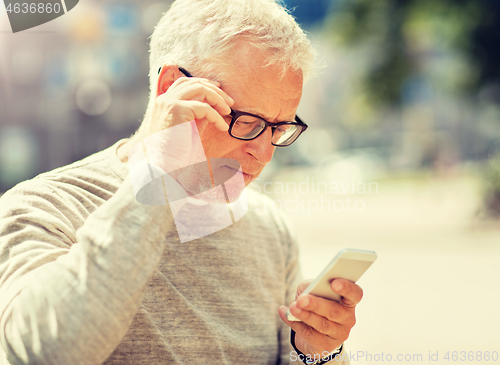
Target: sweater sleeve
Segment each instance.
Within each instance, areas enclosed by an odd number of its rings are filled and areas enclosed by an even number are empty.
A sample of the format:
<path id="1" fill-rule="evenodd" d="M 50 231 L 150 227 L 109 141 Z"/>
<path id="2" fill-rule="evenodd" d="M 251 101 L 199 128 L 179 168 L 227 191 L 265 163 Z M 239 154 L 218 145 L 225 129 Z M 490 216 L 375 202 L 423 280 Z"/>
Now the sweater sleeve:
<path id="1" fill-rule="evenodd" d="M 159 261 L 163 250 L 165 234 L 174 222 L 169 206 L 153 206 L 140 204 L 136 200 L 128 177 L 112 197 L 89 215 L 82 226 L 75 232 L 63 209 L 74 206 L 45 184 L 28 184 L 28 188 L 15 188 L 4 195 L 0 201 L 0 343 L 0 365 L 5 357 L 12 364 L 101 364 L 113 352 L 127 332 L 141 304 L 143 294 L 149 278 Z"/>

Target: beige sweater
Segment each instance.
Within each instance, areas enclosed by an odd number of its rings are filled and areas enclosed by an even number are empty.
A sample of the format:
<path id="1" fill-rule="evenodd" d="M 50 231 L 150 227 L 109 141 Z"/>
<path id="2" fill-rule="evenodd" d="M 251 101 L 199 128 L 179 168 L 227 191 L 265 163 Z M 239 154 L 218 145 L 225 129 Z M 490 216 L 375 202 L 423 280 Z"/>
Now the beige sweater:
<path id="1" fill-rule="evenodd" d="M 0 198 L 0 360 L 0 364 L 148 364 L 281 364 L 290 363 L 289 328 L 283 324 L 277 313 L 279 306 L 293 301 L 299 278 L 297 247 L 279 213 L 261 210 L 263 196 L 249 192 L 249 212 L 232 226 L 202 238 L 180 244 L 169 207 L 143 205 L 136 202 L 128 177 L 128 168 L 115 155 L 120 141 L 112 147 L 73 164 L 44 174 L 16 186 Z M 211 213 L 200 212 L 199 220 Z"/>

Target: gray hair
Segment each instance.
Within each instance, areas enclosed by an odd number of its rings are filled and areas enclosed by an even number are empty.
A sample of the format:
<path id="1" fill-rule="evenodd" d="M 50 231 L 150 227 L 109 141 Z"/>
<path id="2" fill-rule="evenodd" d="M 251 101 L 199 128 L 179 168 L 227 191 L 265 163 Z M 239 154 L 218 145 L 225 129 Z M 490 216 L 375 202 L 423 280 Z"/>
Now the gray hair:
<path id="1" fill-rule="evenodd" d="M 268 63 L 283 66 L 283 75 L 289 70 L 300 71 L 305 79 L 313 72 L 315 55 L 304 32 L 285 8 L 273 0 L 176 0 L 158 23 L 151 37 L 150 52 L 150 75 L 151 93 L 154 95 L 158 77 L 158 69 L 164 65 L 178 65 L 198 74 L 220 80 L 221 75 L 213 73 L 220 70 L 232 47 L 243 36 L 256 48 L 269 54 Z"/>

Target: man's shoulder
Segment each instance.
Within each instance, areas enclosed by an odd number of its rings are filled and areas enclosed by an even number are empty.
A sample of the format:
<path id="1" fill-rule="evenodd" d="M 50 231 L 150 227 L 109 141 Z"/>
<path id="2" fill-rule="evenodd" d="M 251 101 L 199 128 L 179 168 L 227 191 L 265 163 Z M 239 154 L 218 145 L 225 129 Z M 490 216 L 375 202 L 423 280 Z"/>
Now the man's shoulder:
<path id="1" fill-rule="evenodd" d="M 53 206 L 60 210 L 63 204 L 72 210 L 83 208 L 89 212 L 110 198 L 116 191 L 122 182 L 126 174 L 126 167 L 120 165 L 118 158 L 114 154 L 118 143 L 111 147 L 68 165 L 43 173 L 32 179 L 21 182 L 5 193 L 1 198 L 3 203 L 10 202 L 9 206 L 39 206 L 48 209 Z"/>
<path id="2" fill-rule="evenodd" d="M 110 185 L 109 190 L 116 190 L 117 185 L 121 184 L 126 176 L 127 172 L 125 165 L 119 161 L 116 155 L 116 149 L 119 144 L 123 143 L 123 139 L 106 149 L 93 154 L 83 159 L 41 174 L 30 180 L 33 183 L 44 183 L 48 184 L 57 183 L 67 184 L 75 186 L 99 185 L 103 187 Z"/>

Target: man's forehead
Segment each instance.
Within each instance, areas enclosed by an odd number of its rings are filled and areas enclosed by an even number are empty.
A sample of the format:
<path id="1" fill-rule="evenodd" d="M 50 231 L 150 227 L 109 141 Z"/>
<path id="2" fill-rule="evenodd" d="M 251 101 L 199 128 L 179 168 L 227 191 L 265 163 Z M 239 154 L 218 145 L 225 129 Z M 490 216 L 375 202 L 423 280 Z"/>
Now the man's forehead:
<path id="1" fill-rule="evenodd" d="M 302 73 L 289 70 L 285 72 L 283 66 L 277 63 L 270 63 L 272 52 L 264 51 L 253 46 L 251 41 L 244 37 L 234 45 L 223 61 L 224 66 L 217 68 L 222 80 L 215 80 L 220 82 L 222 90 L 226 91 L 235 101 L 234 109 L 236 109 L 257 115 L 271 122 L 286 121 L 294 121 L 295 111 L 302 95 Z"/>

